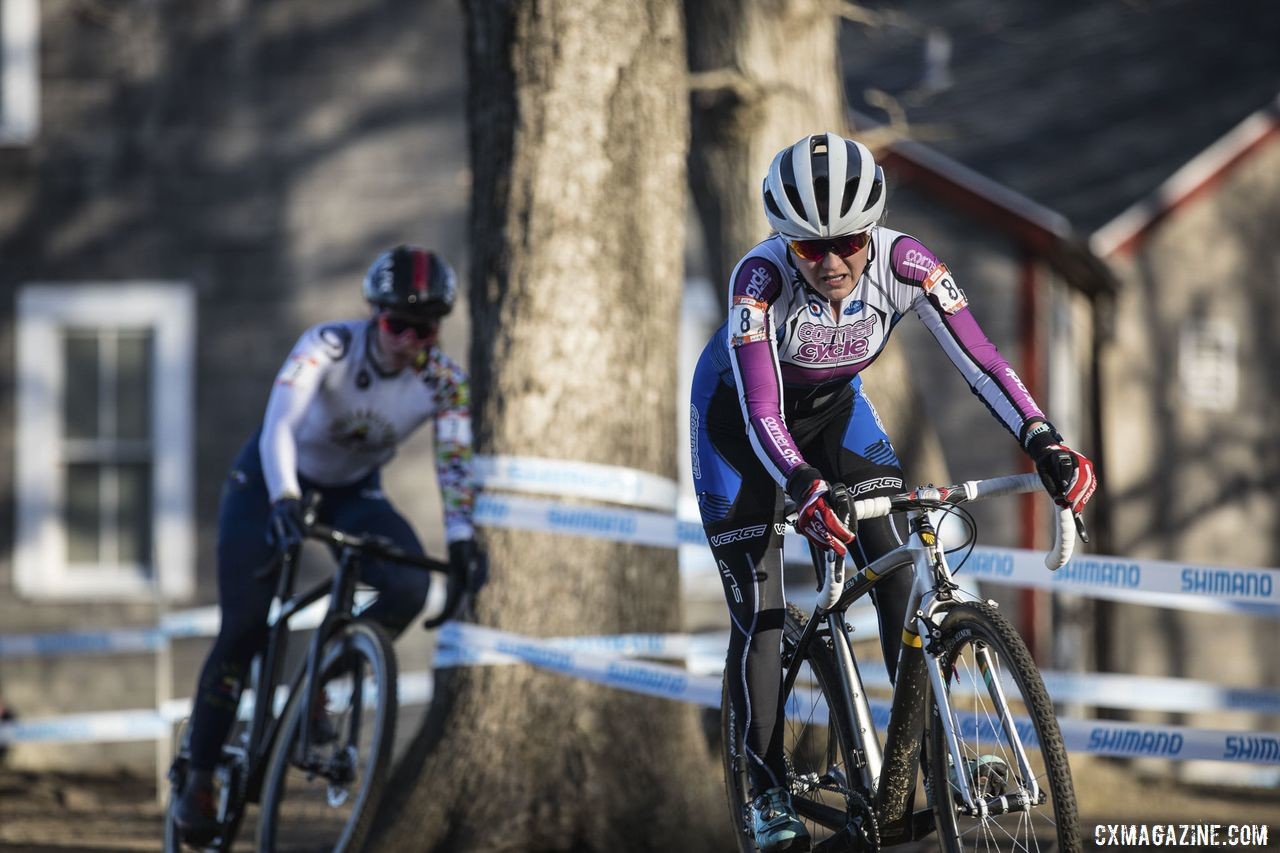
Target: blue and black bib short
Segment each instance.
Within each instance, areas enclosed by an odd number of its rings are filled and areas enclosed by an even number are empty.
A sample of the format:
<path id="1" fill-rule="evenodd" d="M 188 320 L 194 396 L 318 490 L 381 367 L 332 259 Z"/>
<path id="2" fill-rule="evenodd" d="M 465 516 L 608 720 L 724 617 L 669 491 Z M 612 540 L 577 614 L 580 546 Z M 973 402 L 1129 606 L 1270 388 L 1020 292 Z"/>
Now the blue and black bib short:
<path id="1" fill-rule="evenodd" d="M 722 578 L 732 623 L 726 666 L 726 680 L 737 730 L 742 733 L 753 787 L 758 791 L 783 784 L 781 689 L 781 639 L 786 605 L 782 573 L 782 536 L 785 520 L 783 491 L 761 464 L 749 440 L 737 387 L 725 381 L 705 353 L 695 373 L 691 404 L 691 448 L 695 489 L 703 524 Z M 818 468 L 829 482 L 844 482 L 858 499 L 901 492 L 904 476 L 890 441 L 856 377 L 852 381 L 810 389 L 784 388 L 784 416 L 789 430 L 806 462 Z M 891 677 L 895 670 L 912 578 L 906 573 L 896 573 L 877 585 L 872 594 L 880 621 L 882 650 Z M 901 538 L 889 518 L 859 524 L 850 555 L 862 567 L 901 543 Z"/>

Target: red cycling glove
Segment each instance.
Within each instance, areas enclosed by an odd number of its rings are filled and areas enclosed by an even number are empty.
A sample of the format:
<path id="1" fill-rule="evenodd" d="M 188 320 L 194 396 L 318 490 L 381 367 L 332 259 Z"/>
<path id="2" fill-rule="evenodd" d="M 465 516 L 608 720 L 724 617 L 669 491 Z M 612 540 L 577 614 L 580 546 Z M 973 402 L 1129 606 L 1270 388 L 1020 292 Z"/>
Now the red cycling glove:
<path id="1" fill-rule="evenodd" d="M 1097 481 L 1092 462 L 1082 454 L 1062 444 L 1053 444 L 1046 447 L 1035 460 L 1038 472 L 1055 503 L 1059 506 L 1080 514 L 1096 489 Z"/>
<path id="2" fill-rule="evenodd" d="M 795 525 L 796 530 L 821 547 L 833 550 L 840 556 L 845 556 L 847 552 L 846 545 L 854 540 L 855 534 L 843 524 L 828 503 L 825 496 L 829 490 L 828 484 L 821 479 L 813 480 L 798 502 L 799 512 Z"/>
<path id="3" fill-rule="evenodd" d="M 1061 435 L 1048 422 L 1037 420 L 1029 422 L 1022 442 L 1024 448 L 1031 457 L 1044 484 L 1051 497 L 1058 506 L 1070 509 L 1077 514 L 1082 511 L 1096 489 L 1097 481 L 1092 462 L 1085 456 L 1063 444 Z"/>

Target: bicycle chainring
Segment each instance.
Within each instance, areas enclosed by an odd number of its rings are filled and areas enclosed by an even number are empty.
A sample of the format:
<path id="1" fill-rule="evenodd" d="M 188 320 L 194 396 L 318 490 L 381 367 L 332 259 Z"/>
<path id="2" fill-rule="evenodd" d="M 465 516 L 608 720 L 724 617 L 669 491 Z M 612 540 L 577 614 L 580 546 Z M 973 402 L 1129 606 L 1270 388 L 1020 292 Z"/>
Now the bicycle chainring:
<path id="1" fill-rule="evenodd" d="M 858 846 L 852 848 L 860 853 L 879 853 L 880 843 L 878 822 L 873 805 L 861 791 L 849 790 L 846 795 L 851 823 L 856 827 Z"/>

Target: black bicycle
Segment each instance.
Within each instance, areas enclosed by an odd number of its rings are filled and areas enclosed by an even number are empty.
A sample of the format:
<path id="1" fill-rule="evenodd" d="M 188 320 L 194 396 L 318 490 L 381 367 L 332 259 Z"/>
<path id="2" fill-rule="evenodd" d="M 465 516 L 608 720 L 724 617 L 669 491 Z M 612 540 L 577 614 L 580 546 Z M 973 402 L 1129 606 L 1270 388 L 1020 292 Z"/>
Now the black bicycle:
<path id="1" fill-rule="evenodd" d="M 820 591 L 811 617 L 792 604 L 785 617 L 783 643 L 784 747 L 787 783 L 794 807 L 810 832 L 814 851 L 873 851 L 936 833 L 943 851 L 1080 851 L 1082 843 L 1071 773 L 1053 706 L 1022 639 L 993 603 L 974 600 L 956 584 L 930 511 L 958 515 L 969 526 L 969 546 L 976 537 L 972 519 L 958 505 L 983 498 L 1043 489 L 1037 474 L 980 480 L 949 487 L 924 487 L 888 498 L 849 501 L 842 485 L 832 489 L 832 505 L 844 518 L 865 519 L 904 512 L 908 525 L 908 542 L 846 578 L 844 561 L 810 546 Z M 883 744 L 854 654 L 844 611 L 881 579 L 898 570 L 913 572 L 913 584 Z M 739 727 L 733 718 L 726 685 L 722 705 L 726 790 L 741 853 L 755 853 L 749 816 L 749 789 Z M 1065 509 L 1058 514 L 1057 541 L 1045 564 L 1052 570 L 1069 560 L 1079 520 Z"/>
<path id="2" fill-rule="evenodd" d="M 230 851 L 250 803 L 261 802 L 257 839 L 257 850 L 359 850 L 366 836 L 382 793 L 391 760 L 397 709 L 397 669 L 393 644 L 381 626 L 359 616 L 355 592 L 363 560 L 375 558 L 448 575 L 446 602 L 440 614 L 423 622 L 424 629 L 437 627 L 455 616 L 468 590 L 474 590 L 481 578 L 456 576 L 447 563 L 409 554 L 382 537 L 352 535 L 316 522 L 314 505 L 307 511 L 306 537 L 326 543 L 338 558 L 334 576 L 299 594 L 294 593 L 298 564 L 296 547 L 259 573 L 263 577 L 278 571 L 276 600 L 280 604 L 264 651 L 254 658 L 247 685 L 251 691 L 252 712 L 233 729 L 214 774 L 220 832 L 203 850 Z M 307 654 L 284 688 L 282 680 L 291 618 L 328 593 L 330 598 L 323 619 L 309 641 Z M 171 772 L 164 842 L 166 852 L 183 849 L 173 812 L 187 778 L 189 752 L 185 727 Z"/>

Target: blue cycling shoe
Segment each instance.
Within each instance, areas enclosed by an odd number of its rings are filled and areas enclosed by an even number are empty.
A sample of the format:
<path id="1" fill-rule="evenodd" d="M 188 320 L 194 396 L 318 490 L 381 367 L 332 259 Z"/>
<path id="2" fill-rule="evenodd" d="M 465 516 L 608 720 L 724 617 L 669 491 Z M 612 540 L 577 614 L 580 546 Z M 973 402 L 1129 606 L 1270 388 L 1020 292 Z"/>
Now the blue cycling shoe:
<path id="1" fill-rule="evenodd" d="M 796 814 L 788 792 L 783 787 L 774 787 L 763 792 L 752 801 L 751 806 L 754 839 L 760 853 L 805 853 L 810 850 L 810 838 L 807 830 Z"/>

